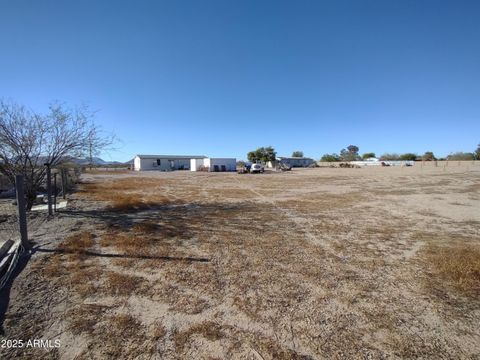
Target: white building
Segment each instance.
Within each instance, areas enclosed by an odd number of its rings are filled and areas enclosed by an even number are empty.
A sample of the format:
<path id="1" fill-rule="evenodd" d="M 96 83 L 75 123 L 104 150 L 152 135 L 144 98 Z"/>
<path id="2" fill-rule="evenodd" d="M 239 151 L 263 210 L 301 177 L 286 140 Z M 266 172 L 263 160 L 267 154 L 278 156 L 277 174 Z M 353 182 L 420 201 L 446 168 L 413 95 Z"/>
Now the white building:
<path id="1" fill-rule="evenodd" d="M 412 166 L 414 165 L 414 161 L 406 160 L 388 160 L 382 161 L 377 158 L 368 158 L 362 161 L 352 161 L 349 163 L 355 165 L 360 166 Z"/>
<path id="2" fill-rule="evenodd" d="M 189 170 L 190 168 L 191 160 L 196 159 L 205 159 L 207 156 L 169 155 L 137 155 L 134 159 L 134 171 L 156 170 L 161 171 L 184 170 Z"/>
<path id="3" fill-rule="evenodd" d="M 274 168 L 278 165 L 283 164 L 288 165 L 292 167 L 307 167 L 315 163 L 315 160 L 311 158 L 303 157 L 277 157 L 275 162 L 270 161 L 265 165 L 270 168 Z"/>
<path id="4" fill-rule="evenodd" d="M 236 158 L 192 158 L 190 161 L 190 171 L 202 171 L 219 172 L 232 171 L 236 171 Z"/>

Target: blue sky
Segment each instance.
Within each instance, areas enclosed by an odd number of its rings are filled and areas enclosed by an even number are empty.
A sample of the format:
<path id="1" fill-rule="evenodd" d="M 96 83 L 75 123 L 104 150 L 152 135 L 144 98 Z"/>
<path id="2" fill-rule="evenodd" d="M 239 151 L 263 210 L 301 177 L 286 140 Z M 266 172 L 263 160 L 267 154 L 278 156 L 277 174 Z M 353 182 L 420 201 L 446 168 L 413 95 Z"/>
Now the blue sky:
<path id="1" fill-rule="evenodd" d="M 424 152 L 429 150 L 441 156 L 456 151 L 473 151 L 480 141 L 480 1 L 401 0 L 357 1 L 227 1 L 72 1 L 0 0 L 0 97 L 14 100 L 43 111 L 52 100 L 60 100 L 72 105 L 86 103 L 98 111 L 97 120 L 107 131 L 114 131 L 124 143 L 117 152 L 102 155 L 107 159 L 129 160 L 137 153 L 192 154 L 245 158 L 248 151 L 260 146 L 273 145 L 280 155 L 290 155 L 293 150 L 303 150 L 305 155 L 318 158 L 325 153 L 337 152 L 350 144 L 360 146 L 360 152 Z"/>

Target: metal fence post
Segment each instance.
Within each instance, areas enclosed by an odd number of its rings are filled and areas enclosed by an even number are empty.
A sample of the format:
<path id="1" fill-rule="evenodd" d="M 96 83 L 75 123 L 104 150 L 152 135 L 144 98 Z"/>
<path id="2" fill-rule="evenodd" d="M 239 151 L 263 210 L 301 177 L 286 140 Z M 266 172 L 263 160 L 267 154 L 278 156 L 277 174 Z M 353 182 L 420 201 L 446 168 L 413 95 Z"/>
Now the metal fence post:
<path id="1" fill-rule="evenodd" d="M 54 199 L 53 204 L 54 208 L 54 212 L 56 212 L 57 193 L 57 174 L 56 172 L 53 174 L 54 178 Z"/>
<path id="2" fill-rule="evenodd" d="M 51 171 L 50 164 L 48 163 L 43 164 L 46 166 L 47 170 L 47 193 L 48 209 L 48 213 L 51 217 L 53 215 L 52 204 L 52 198 L 51 179 Z"/>
<path id="3" fill-rule="evenodd" d="M 66 181 L 66 169 L 62 168 L 61 170 L 61 174 L 62 190 L 62 195 L 63 199 L 66 199 L 66 190 L 67 186 Z"/>
<path id="4" fill-rule="evenodd" d="M 24 193 L 24 180 L 23 175 L 16 175 L 15 179 L 16 193 L 18 213 L 20 235 L 21 243 L 24 248 L 29 248 L 28 235 L 27 229 L 26 210 L 26 205 Z"/>

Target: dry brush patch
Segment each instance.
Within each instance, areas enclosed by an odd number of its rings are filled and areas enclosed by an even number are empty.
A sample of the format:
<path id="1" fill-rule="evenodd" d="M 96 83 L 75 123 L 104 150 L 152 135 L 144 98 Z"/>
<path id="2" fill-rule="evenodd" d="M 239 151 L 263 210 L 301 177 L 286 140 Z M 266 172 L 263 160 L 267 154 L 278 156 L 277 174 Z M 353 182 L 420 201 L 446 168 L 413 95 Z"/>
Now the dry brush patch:
<path id="1" fill-rule="evenodd" d="M 68 236 L 58 247 L 58 249 L 70 252 L 74 252 L 78 253 L 89 249 L 94 245 L 94 241 L 95 235 L 88 231 L 84 231 Z"/>
<path id="2" fill-rule="evenodd" d="M 453 241 L 449 244 L 437 244 L 431 243 L 426 246 L 425 255 L 427 263 L 437 283 L 449 285 L 464 294 L 475 297 L 480 294 L 480 246 L 457 241 Z"/>
<path id="3" fill-rule="evenodd" d="M 200 335 L 206 339 L 210 341 L 216 341 L 222 339 L 226 334 L 222 331 L 222 327 L 217 323 L 211 321 L 207 321 L 202 323 L 193 325 L 186 330 L 182 331 L 176 331 L 173 336 L 175 344 L 177 354 L 182 354 L 186 345 L 191 338 L 195 335 Z"/>
<path id="4" fill-rule="evenodd" d="M 92 335 L 95 331 L 97 324 L 101 322 L 105 315 L 110 309 L 110 307 L 102 305 L 96 304 L 82 304 L 72 308 L 67 311 L 66 316 L 69 322 L 68 328 L 73 334 L 77 335 L 86 333 Z"/>
<path id="5" fill-rule="evenodd" d="M 162 195 L 162 182 L 147 178 L 124 178 L 99 182 L 87 183 L 82 184 L 80 191 L 81 195 L 88 199 L 93 200 L 101 201 L 110 203 L 107 207 L 110 211 L 126 212 L 139 211 L 171 203 L 170 199 Z M 145 193 L 144 188 L 152 188 L 152 193 Z"/>
<path id="6" fill-rule="evenodd" d="M 145 283 L 143 277 L 126 274 L 115 272 L 108 272 L 106 275 L 106 281 L 104 285 L 102 290 L 106 291 L 107 294 L 121 296 L 131 295 L 137 293 Z"/>

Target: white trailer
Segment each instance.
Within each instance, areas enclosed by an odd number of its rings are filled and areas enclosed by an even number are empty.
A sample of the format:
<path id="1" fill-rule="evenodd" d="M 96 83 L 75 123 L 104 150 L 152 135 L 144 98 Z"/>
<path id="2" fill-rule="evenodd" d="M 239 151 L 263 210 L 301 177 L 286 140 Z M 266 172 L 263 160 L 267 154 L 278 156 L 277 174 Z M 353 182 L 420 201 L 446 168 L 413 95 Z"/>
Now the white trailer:
<path id="1" fill-rule="evenodd" d="M 134 159 L 134 171 L 144 171 L 153 170 L 162 171 L 185 170 L 190 170 L 191 159 L 200 159 L 207 158 L 204 156 L 200 156 L 166 155 L 137 155 Z"/>
<path id="2" fill-rule="evenodd" d="M 202 159 L 190 159 L 190 171 L 200 171 L 202 170 L 212 172 L 221 172 L 236 171 L 236 158 L 206 158 Z"/>

